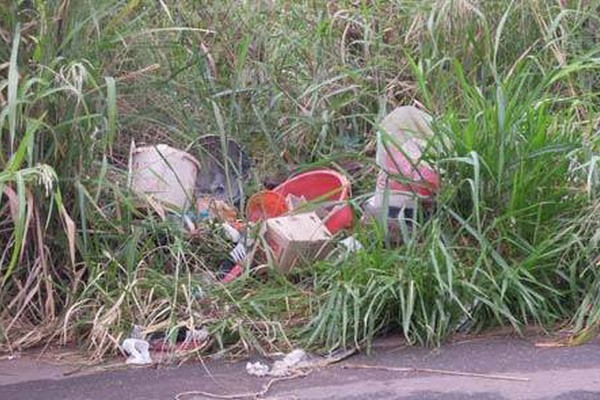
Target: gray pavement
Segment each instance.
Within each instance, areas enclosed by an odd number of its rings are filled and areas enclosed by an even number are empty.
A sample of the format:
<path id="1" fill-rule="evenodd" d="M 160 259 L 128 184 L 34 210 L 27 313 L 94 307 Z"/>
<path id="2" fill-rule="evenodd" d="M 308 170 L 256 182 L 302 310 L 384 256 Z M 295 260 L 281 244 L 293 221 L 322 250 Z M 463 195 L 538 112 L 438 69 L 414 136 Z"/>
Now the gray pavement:
<path id="1" fill-rule="evenodd" d="M 572 348 L 537 348 L 529 340 L 506 337 L 497 337 L 473 340 L 445 345 L 437 349 L 427 349 L 402 346 L 402 342 L 393 338 L 379 341 L 371 355 L 359 354 L 341 363 L 313 372 L 307 376 L 274 384 L 264 398 L 269 399 L 374 399 L 489 400 L 522 399 L 583 400 L 600 399 L 600 345 L 594 343 Z M 23 358 L 18 360 L 0 360 L 0 400 L 49 400 L 53 399 L 78 400 L 98 399 L 107 400 L 155 400 L 172 399 L 179 393 L 187 391 L 203 391 L 219 395 L 259 392 L 268 380 L 249 376 L 245 373 L 245 362 L 229 363 L 222 362 L 192 363 L 177 367 L 165 367 L 121 370 L 67 377 L 63 374 L 65 369 Z M 365 364 L 392 367 L 432 368 L 453 371 L 503 375 L 530 379 L 526 382 L 500 380 L 417 372 L 402 372 L 341 368 L 346 364 Z M 203 400 L 211 397 L 198 395 L 186 396 L 185 400 Z"/>

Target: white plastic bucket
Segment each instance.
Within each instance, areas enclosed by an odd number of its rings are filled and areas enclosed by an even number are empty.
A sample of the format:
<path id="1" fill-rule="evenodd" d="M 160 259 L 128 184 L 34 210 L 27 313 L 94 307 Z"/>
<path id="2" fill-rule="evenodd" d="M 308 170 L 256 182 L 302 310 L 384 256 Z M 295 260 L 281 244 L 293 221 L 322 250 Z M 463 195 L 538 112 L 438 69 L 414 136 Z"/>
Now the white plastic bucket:
<path id="1" fill-rule="evenodd" d="M 191 206 L 194 192 L 194 187 L 199 168 L 199 163 L 194 157 L 187 153 L 164 144 L 152 146 L 135 148 L 132 152 L 131 169 L 131 187 L 134 192 L 150 196 L 167 207 L 173 207 L 179 210 L 185 210 Z"/>
<path id="2" fill-rule="evenodd" d="M 439 175 L 433 167 L 421 159 L 423 149 L 434 134 L 430 126 L 432 118 L 421 110 L 411 106 L 397 107 L 381 122 L 381 129 L 378 133 L 376 160 L 381 169 L 378 174 L 373 205 L 377 208 L 383 207 L 385 194 L 389 195 L 388 202 L 389 206 L 413 208 L 416 197 L 432 197 L 439 188 Z M 399 175 L 406 179 L 406 183 L 398 182 L 391 175 Z"/>

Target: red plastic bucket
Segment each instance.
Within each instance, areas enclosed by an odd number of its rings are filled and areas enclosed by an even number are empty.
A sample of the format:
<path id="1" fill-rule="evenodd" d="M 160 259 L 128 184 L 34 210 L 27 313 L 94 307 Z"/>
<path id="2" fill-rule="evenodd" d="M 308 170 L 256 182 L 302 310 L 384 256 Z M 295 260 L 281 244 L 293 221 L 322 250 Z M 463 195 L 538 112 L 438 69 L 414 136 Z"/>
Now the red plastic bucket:
<path id="1" fill-rule="evenodd" d="M 337 203 L 323 220 L 330 233 L 334 234 L 342 229 L 351 228 L 353 221 L 353 217 L 352 210 L 347 204 L 351 194 L 349 181 L 341 174 L 333 170 L 325 169 L 319 169 L 299 174 L 286 181 L 272 190 L 285 199 L 289 194 L 299 197 L 303 197 L 309 202 L 333 202 Z"/>

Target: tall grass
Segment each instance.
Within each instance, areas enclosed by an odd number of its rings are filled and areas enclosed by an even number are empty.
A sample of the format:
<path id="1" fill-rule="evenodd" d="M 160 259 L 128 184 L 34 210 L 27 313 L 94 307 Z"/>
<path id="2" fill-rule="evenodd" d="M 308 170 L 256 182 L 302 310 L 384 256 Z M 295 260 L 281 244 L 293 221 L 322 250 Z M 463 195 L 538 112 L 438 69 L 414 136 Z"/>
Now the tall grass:
<path id="1" fill-rule="evenodd" d="M 436 126 L 439 142 L 436 158 L 445 178 L 437 213 L 404 240 L 404 245 L 397 249 L 387 249 L 382 240 L 375 240 L 367 251 L 338 266 L 328 265 L 319 277 L 324 298 L 318 300 L 320 311 L 310 325 L 311 341 L 325 342 L 330 346 L 347 345 L 350 339 L 356 344 L 391 326 L 400 327 L 409 341 L 424 344 L 439 344 L 440 340 L 459 330 L 479 329 L 490 324 L 509 324 L 518 330 L 527 323 L 547 326 L 570 317 L 581 293 L 572 290 L 580 284 L 576 271 L 585 271 L 594 251 L 583 244 L 590 239 L 590 231 L 583 235 L 580 210 L 590 201 L 585 185 L 591 160 L 589 150 L 578 128 L 576 107 L 571 101 L 555 100 L 546 83 L 555 81 L 553 76 L 535 78 L 541 83 L 528 85 L 529 91 L 521 90 L 530 78 L 527 66 L 522 66 L 523 74 L 503 80 L 496 90 L 503 94 L 487 97 L 465 80 L 463 68 L 456 62 L 454 66 L 461 93 L 452 100 L 466 112 L 447 104 L 447 116 L 438 119 Z"/>
<path id="2" fill-rule="evenodd" d="M 135 324 L 174 335 L 179 327 L 208 326 L 216 349 L 273 351 L 297 341 L 330 347 L 368 343 L 377 333 L 399 329 L 412 343 L 435 344 L 459 330 L 476 330 L 495 324 L 508 324 L 518 329 L 530 322 L 552 328 L 556 322 L 572 321 L 577 329 L 592 333 L 598 322 L 596 261 L 598 85 L 598 6 L 595 2 L 475 1 L 283 3 L 259 2 L 163 2 L 106 0 L 90 2 L 51 1 L 14 1 L 0 15 L 0 119 L 0 237 L 5 245 L 0 260 L 0 346 L 12 350 L 54 341 L 81 344 L 98 358 L 115 349 Z M 188 239 L 177 224 L 138 210 L 125 185 L 129 143 L 166 143 L 198 153 L 198 137 L 214 133 L 241 141 L 254 158 L 255 183 L 267 176 L 313 165 L 337 165 L 348 158 L 362 161 L 365 167 L 352 184 L 357 197 L 370 194 L 375 180 L 369 154 L 377 125 L 386 112 L 400 104 L 419 104 L 436 116 L 435 130 L 438 134 L 429 156 L 444 174 L 436 214 L 413 231 L 404 231 L 404 245 L 390 249 L 377 225 L 356 228 L 367 249 L 343 261 L 322 263 L 293 277 L 294 283 L 272 272 L 266 281 L 249 275 L 225 287 L 211 279 L 225 244 L 205 238 Z"/>

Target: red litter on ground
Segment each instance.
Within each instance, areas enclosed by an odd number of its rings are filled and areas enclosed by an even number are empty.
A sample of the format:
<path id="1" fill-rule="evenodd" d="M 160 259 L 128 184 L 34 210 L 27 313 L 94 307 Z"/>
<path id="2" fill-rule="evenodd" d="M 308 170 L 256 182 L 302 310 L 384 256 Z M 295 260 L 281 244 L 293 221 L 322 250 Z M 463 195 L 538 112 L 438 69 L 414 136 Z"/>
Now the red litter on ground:
<path id="1" fill-rule="evenodd" d="M 291 211 L 286 202 L 286 198 L 291 195 L 317 205 L 324 203 L 324 213 L 321 217 L 325 225 L 332 234 L 351 227 L 353 222 L 353 213 L 347 202 L 351 196 L 350 183 L 345 176 L 333 170 L 327 169 L 317 169 L 294 176 L 272 190 L 258 193 L 250 198 L 246 211 L 247 218 L 252 222 L 277 217 Z"/>
<path id="2" fill-rule="evenodd" d="M 267 191 L 262 191 L 255 194 L 249 198 L 246 208 L 246 216 L 249 221 L 254 222 L 280 216 L 284 214 L 289 210 L 286 204 L 285 197 L 278 193 L 273 191 L 265 190 Z"/>

